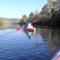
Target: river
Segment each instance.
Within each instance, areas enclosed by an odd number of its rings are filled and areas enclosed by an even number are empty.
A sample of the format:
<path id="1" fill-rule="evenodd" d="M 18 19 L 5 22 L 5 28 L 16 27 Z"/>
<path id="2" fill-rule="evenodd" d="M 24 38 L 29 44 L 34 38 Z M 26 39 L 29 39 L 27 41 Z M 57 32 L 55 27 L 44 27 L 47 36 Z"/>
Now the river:
<path id="1" fill-rule="evenodd" d="M 0 30 L 0 60 L 50 60 L 50 52 L 51 52 L 49 48 L 43 35 L 42 33 L 41 35 L 41 32 L 36 31 L 38 32 L 32 34 L 30 37 L 29 39 L 29 37 L 24 30 L 15 31 L 17 30 L 15 29 L 3 29 L 5 30 Z"/>

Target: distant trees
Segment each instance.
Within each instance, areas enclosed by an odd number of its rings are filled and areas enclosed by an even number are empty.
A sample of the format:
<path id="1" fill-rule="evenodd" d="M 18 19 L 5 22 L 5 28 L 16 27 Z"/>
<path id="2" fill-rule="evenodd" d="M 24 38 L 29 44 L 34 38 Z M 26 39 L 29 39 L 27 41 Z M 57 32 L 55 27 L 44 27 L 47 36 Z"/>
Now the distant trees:
<path id="1" fill-rule="evenodd" d="M 26 24 L 28 21 L 28 17 L 25 15 L 23 15 L 19 22 L 20 25 Z"/>
<path id="2" fill-rule="evenodd" d="M 35 11 L 35 15 L 32 11 L 27 18 L 26 14 L 25 16 L 24 14 L 20 20 L 20 23 L 27 23 L 28 21 L 31 22 L 36 20 L 40 20 L 40 14 L 36 12 Z"/>
<path id="3" fill-rule="evenodd" d="M 41 11 L 40 14 L 42 23 L 43 22 L 47 22 L 49 19 L 49 15 L 48 8 L 48 4 L 44 5 L 44 6 Z"/>
<path id="4" fill-rule="evenodd" d="M 48 10 L 50 9 L 48 9 L 48 5 L 47 4 L 42 8 L 41 12 L 36 11 L 35 13 L 31 12 L 28 17 L 25 15 L 24 14 L 20 20 L 20 23 L 27 23 L 28 21 L 32 22 L 33 21 L 37 21 L 41 23 L 46 23 L 50 24 L 50 22 L 57 20 L 56 17 L 57 19 L 59 15 L 56 11 L 55 12 L 53 8 L 50 13 Z"/>
<path id="5" fill-rule="evenodd" d="M 29 21 L 31 22 L 34 16 L 33 12 L 32 11 L 29 15 Z"/>
<path id="6" fill-rule="evenodd" d="M 28 21 L 28 17 L 25 15 L 24 14 L 20 20 L 20 22 L 24 22 L 24 23 Z"/>

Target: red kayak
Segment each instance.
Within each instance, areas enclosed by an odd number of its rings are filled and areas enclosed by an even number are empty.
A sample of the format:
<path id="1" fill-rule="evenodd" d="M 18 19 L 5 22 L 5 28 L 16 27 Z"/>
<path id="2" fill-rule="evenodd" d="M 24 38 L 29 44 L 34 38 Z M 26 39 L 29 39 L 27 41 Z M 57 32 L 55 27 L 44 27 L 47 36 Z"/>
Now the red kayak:
<path id="1" fill-rule="evenodd" d="M 26 30 L 30 32 L 34 32 L 34 29 L 32 28 L 26 28 Z"/>
<path id="2" fill-rule="evenodd" d="M 22 28 L 19 26 L 17 26 L 16 29 L 18 31 Z"/>

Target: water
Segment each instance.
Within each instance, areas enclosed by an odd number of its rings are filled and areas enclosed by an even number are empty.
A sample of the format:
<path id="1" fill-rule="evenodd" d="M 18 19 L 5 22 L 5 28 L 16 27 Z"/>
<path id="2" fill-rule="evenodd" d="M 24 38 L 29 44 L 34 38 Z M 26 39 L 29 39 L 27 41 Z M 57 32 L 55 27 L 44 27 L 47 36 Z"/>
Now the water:
<path id="1" fill-rule="evenodd" d="M 48 47 L 48 46 L 44 40 L 45 39 L 41 36 L 43 35 L 37 34 L 31 34 L 33 35 L 29 38 L 23 30 L 17 31 L 14 29 L 8 29 L 4 30 L 1 30 L 0 33 L 0 60 L 49 60 L 49 56 L 50 50 Z"/>

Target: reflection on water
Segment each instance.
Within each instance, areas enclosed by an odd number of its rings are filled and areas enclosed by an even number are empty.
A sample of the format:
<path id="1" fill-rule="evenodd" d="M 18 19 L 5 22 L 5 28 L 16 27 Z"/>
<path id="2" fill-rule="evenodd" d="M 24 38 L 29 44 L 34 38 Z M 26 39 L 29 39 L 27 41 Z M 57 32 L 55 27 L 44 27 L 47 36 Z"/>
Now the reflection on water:
<path id="1" fill-rule="evenodd" d="M 12 29 L 8 29 L 8 30 L 2 30 L 0 31 L 0 58 L 1 60 L 49 60 L 51 58 L 49 57 L 50 49 L 48 47 L 45 41 L 43 41 L 44 38 L 42 38 L 42 36 L 40 34 L 32 34 L 31 37 L 29 40 L 27 36 L 23 30 L 17 31 Z M 3 32 L 4 31 L 4 32 Z M 8 32 L 9 32 L 9 33 Z M 8 33 L 8 34 L 7 34 Z"/>
<path id="2" fill-rule="evenodd" d="M 32 32 L 28 32 L 25 28 L 24 31 L 28 38 L 30 39 L 32 35 Z"/>
<path id="3" fill-rule="evenodd" d="M 35 34 L 35 35 L 39 34 L 40 35 L 44 38 L 45 41 L 47 36 L 48 38 L 48 29 L 43 28 L 45 29 L 41 29 L 44 27 L 40 28 L 41 27 L 35 29 L 37 30 L 34 32 L 30 32 L 25 29 L 23 29 L 25 33 L 30 40 L 31 36 Z M 0 26 L 0 30 L 7 29 L 15 29 L 17 25 L 18 26 L 20 25 L 16 24 L 3 24 L 1 25 Z"/>
<path id="4" fill-rule="evenodd" d="M 16 32 L 15 27 L 18 25 L 12 25 L 14 26 L 10 26 L 10 28 L 5 30 L 1 30 L 0 33 L 0 59 L 3 60 L 50 60 L 50 56 L 49 53 L 51 52 L 50 49 L 49 49 L 47 44 L 45 40 L 44 42 L 45 39 L 46 41 L 44 33 L 47 33 L 47 29 L 45 32 L 44 30 L 39 28 L 40 29 L 37 29 L 35 33 L 33 32 L 29 32 L 24 29 L 17 31 Z"/>
<path id="5" fill-rule="evenodd" d="M 4 24 L 0 25 L 0 30 L 5 29 L 7 29 L 11 27 L 11 25 L 9 24 Z"/>

